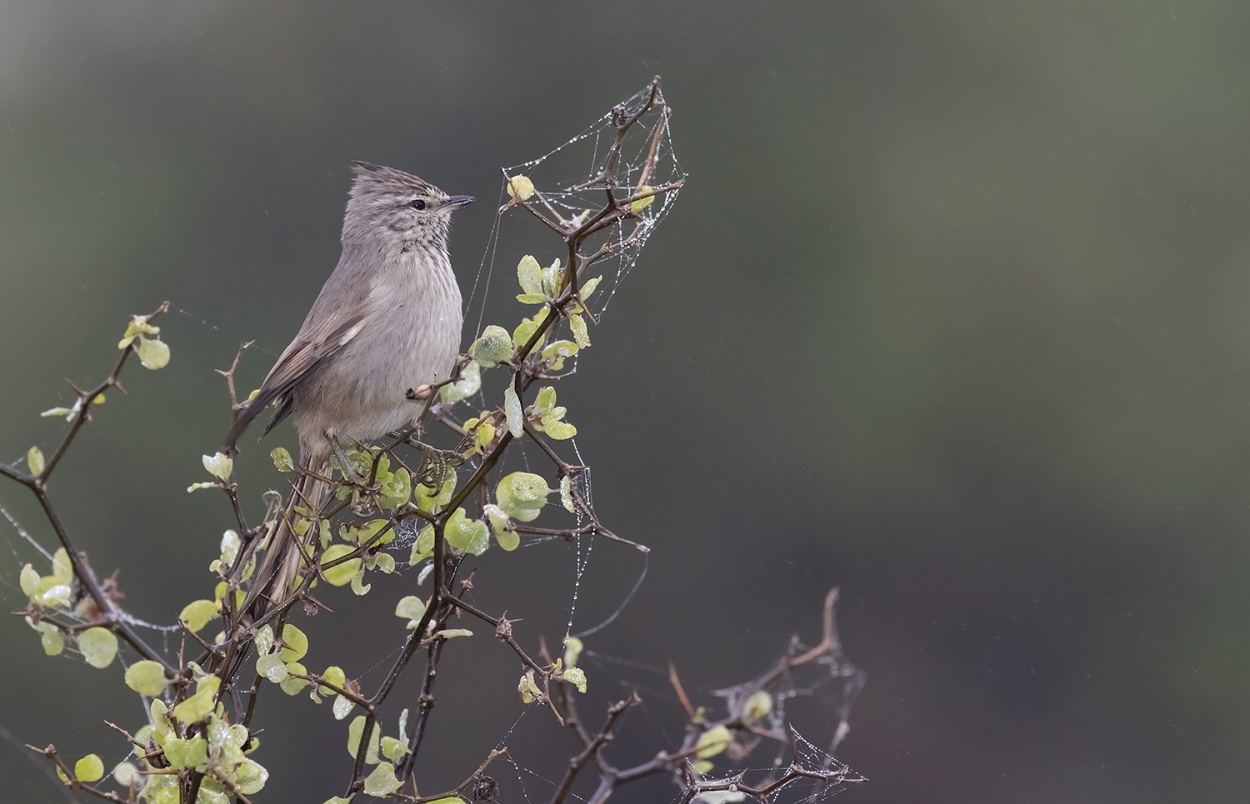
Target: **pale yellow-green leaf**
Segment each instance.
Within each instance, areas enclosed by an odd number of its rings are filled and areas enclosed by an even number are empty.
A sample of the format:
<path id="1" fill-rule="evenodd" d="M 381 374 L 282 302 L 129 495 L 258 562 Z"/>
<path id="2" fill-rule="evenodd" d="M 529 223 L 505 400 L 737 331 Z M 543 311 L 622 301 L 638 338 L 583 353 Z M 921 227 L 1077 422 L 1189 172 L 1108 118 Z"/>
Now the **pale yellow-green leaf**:
<path id="1" fill-rule="evenodd" d="M 190 493 L 201 490 L 218 488 L 220 484 L 213 482 L 196 482 L 187 487 L 187 492 Z"/>
<path id="2" fill-rule="evenodd" d="M 307 675 L 307 670 L 305 666 L 298 662 L 291 662 L 286 665 L 287 674 L 287 678 L 279 683 L 280 687 L 285 694 L 292 696 L 297 694 L 311 683 L 308 680 L 297 676 Z"/>
<path id="3" fill-rule="evenodd" d="M 517 175 L 506 178 L 507 192 L 510 197 L 525 201 L 532 197 L 535 191 L 535 187 L 531 179 L 523 175 Z"/>
<path id="4" fill-rule="evenodd" d="M 707 730 L 701 734 L 696 743 L 696 758 L 701 759 L 708 759 L 721 753 L 727 748 L 731 739 L 731 733 L 726 726 L 720 725 Z"/>
<path id="5" fill-rule="evenodd" d="M 129 666 L 125 671 L 124 680 L 127 686 L 134 691 L 149 697 L 159 696 L 165 689 L 169 682 L 160 663 L 150 660 L 141 660 Z"/>
<path id="6" fill-rule="evenodd" d="M 542 691 L 537 685 L 535 679 L 534 672 L 532 669 L 526 671 L 522 676 L 518 684 L 518 692 L 524 704 L 529 704 L 542 698 Z"/>
<path id="7" fill-rule="evenodd" d="M 170 762 L 172 767 L 178 769 L 188 769 L 203 765 L 207 762 L 208 752 L 208 745 L 203 736 L 198 735 L 188 739 L 169 737 L 164 747 L 166 759 Z"/>
<path id="8" fill-rule="evenodd" d="M 583 283 L 579 288 L 581 297 L 584 300 L 589 298 L 594 292 L 603 278 L 602 276 L 597 276 Z"/>
<path id="9" fill-rule="evenodd" d="M 483 368 L 492 368 L 509 360 L 513 353 L 513 344 L 511 338 L 505 329 L 496 325 L 489 325 L 483 331 L 482 335 L 470 346 L 469 353 Z"/>
<path id="10" fill-rule="evenodd" d="M 454 403 L 465 399 L 477 393 L 481 387 L 481 365 L 475 360 L 469 360 L 461 370 L 459 379 L 442 387 L 440 393 L 442 401 L 446 403 Z"/>
<path id="11" fill-rule="evenodd" d="M 53 556 L 52 565 L 52 573 L 50 577 L 58 584 L 68 584 L 72 581 L 73 575 L 73 565 L 66 549 L 62 547 L 57 549 Z"/>
<path id="12" fill-rule="evenodd" d="M 215 706 L 215 697 L 220 685 L 220 678 L 212 675 L 206 675 L 197 682 L 196 692 L 173 708 L 173 716 L 180 722 L 187 725 L 197 722 L 207 717 L 213 710 Z"/>
<path id="13" fill-rule="evenodd" d="M 496 487 L 496 500 L 501 510 L 508 516 L 518 521 L 528 522 L 537 518 L 546 502 L 549 491 L 545 479 L 538 475 L 525 472 L 514 472 L 504 477 Z"/>
<path id="14" fill-rule="evenodd" d="M 571 487 L 571 478 L 566 474 L 560 481 L 560 494 L 562 506 L 571 513 L 575 513 L 576 509 Z"/>
<path id="15" fill-rule="evenodd" d="M 211 620 L 219 616 L 218 607 L 214 601 L 200 599 L 187 604 L 180 613 L 179 618 L 191 632 L 198 632 Z"/>
<path id="16" fill-rule="evenodd" d="M 545 321 L 549 313 L 549 308 L 544 306 L 536 312 L 534 316 L 523 319 L 521 323 L 517 326 L 512 335 L 513 345 L 518 349 L 525 345 L 534 334 L 539 326 Z"/>
<path id="17" fill-rule="evenodd" d="M 328 583 L 335 586 L 343 586 L 349 584 L 361 567 L 361 558 L 355 557 L 335 566 L 324 569 L 323 573 Z M 346 544 L 334 544 L 325 550 L 322 556 L 322 563 L 323 567 L 327 564 L 351 553 L 356 548 Z"/>
<path id="18" fill-rule="evenodd" d="M 474 633 L 468 629 L 458 628 L 456 629 L 446 629 L 438 631 L 433 636 L 437 638 L 448 639 L 471 637 Z"/>
<path id="19" fill-rule="evenodd" d="M 748 698 L 743 710 L 742 719 L 749 724 L 772 712 L 773 700 L 770 694 L 763 690 L 758 690 Z"/>
<path id="20" fill-rule="evenodd" d="M 587 325 L 581 315 L 575 314 L 569 315 L 569 325 L 575 341 L 579 348 L 588 348 L 591 344 L 588 333 Z"/>
<path id="21" fill-rule="evenodd" d="M 137 351 L 141 363 L 146 369 L 155 370 L 163 368 L 170 362 L 170 350 L 167 344 L 156 338 L 139 337 Z"/>
<path id="22" fill-rule="evenodd" d="M 557 401 L 557 393 L 554 387 L 550 386 L 545 386 L 538 391 L 533 406 L 533 414 L 538 417 L 542 417 L 547 412 L 551 410 Z"/>
<path id="23" fill-rule="evenodd" d="M 368 593 L 371 589 L 371 584 L 364 584 L 364 570 L 362 566 L 350 580 L 350 587 L 353 593 L 358 596 L 362 596 Z"/>
<path id="24" fill-rule="evenodd" d="M 202 462 L 205 469 L 212 475 L 222 481 L 227 481 L 233 472 L 233 460 L 222 452 L 218 452 L 211 456 L 207 455 L 202 456 Z"/>
<path id="25" fill-rule="evenodd" d="M 332 708 L 332 712 L 335 719 L 340 720 L 344 719 L 354 709 L 354 703 L 349 699 L 340 694 L 336 696 Z"/>
<path id="26" fill-rule="evenodd" d="M 447 796 L 449 797 L 444 797 L 428 802 L 428 804 L 466 804 L 465 800 L 457 796 Z"/>
<path id="27" fill-rule="evenodd" d="M 584 648 L 584 644 L 579 637 L 569 636 L 565 643 L 562 658 L 563 664 L 570 668 L 575 667 Z"/>
<path id="28" fill-rule="evenodd" d="M 545 417 L 541 424 L 541 429 L 551 438 L 555 440 L 566 440 L 573 437 L 577 434 L 577 428 L 570 423 L 559 420 L 559 416 L 563 415 L 564 408 L 556 408 L 555 410 L 560 412 L 558 416 L 553 416 L 550 421 Z"/>
<path id="29" fill-rule="evenodd" d="M 347 798 L 338 796 L 334 796 L 327 800 L 322 804 L 351 804 L 353 798 Z"/>
<path id="30" fill-rule="evenodd" d="M 275 640 L 275 636 L 272 628 L 268 623 L 259 628 L 253 638 L 253 642 L 257 650 L 258 654 L 262 655 L 272 653 Z"/>
<path id="31" fill-rule="evenodd" d="M 454 469 L 448 469 L 445 474 L 442 487 L 436 491 L 430 487 L 420 484 L 414 487 L 414 499 L 421 510 L 431 513 L 439 509 L 450 500 L 455 490 L 458 476 Z"/>
<path id="32" fill-rule="evenodd" d="M 409 564 L 414 566 L 425 559 L 432 556 L 435 536 L 433 526 L 427 524 L 418 534 L 417 540 L 414 543 L 409 555 Z"/>
<path id="33" fill-rule="evenodd" d="M 321 675 L 322 680 L 343 689 L 346 682 L 345 673 L 340 666 L 328 666 Z M 322 687 L 321 692 L 327 695 L 332 694 L 336 691 L 328 687 Z"/>
<path id="34" fill-rule="evenodd" d="M 519 547 L 520 537 L 516 530 L 510 528 L 506 528 L 501 531 L 495 532 L 496 540 L 501 548 L 506 551 L 511 552 Z"/>
<path id="35" fill-rule="evenodd" d="M 403 785 L 396 777 L 394 765 L 388 762 L 382 762 L 364 780 L 364 792 L 368 795 L 380 798 L 388 797 Z"/>
<path id="36" fill-rule="evenodd" d="M 477 424 L 473 431 L 474 435 L 474 446 L 479 452 L 484 452 L 494 440 L 496 435 L 496 429 L 493 423 L 488 420 L 483 420 Z"/>
<path id="37" fill-rule="evenodd" d="M 531 255 L 525 255 L 520 261 L 517 268 L 518 282 L 524 294 L 531 294 L 544 297 L 542 285 L 542 268 L 536 259 Z"/>
<path id="38" fill-rule="evenodd" d="M 373 568 L 385 574 L 390 574 L 394 572 L 396 568 L 396 563 L 394 558 L 390 553 L 382 552 L 374 555 L 370 558 Z"/>
<path id="39" fill-rule="evenodd" d="M 406 744 L 401 740 L 391 737 L 382 737 L 380 743 L 381 755 L 392 761 L 397 760 L 404 756 L 410 752 Z"/>
<path id="40" fill-rule="evenodd" d="M 241 542 L 239 535 L 235 530 L 225 530 L 220 543 L 220 548 L 221 552 L 220 559 L 225 565 L 229 566 L 233 564 L 237 557 Z"/>
<path id="41" fill-rule="evenodd" d="M 279 654 L 283 662 L 294 662 L 304 657 L 308 649 L 308 639 L 302 630 L 290 623 L 286 623 L 283 627 L 282 634 L 282 641 L 284 645 Z"/>
<path id="42" fill-rule="evenodd" d="M 118 640 L 114 633 L 103 627 L 92 627 L 79 634 L 77 640 L 79 649 L 88 664 L 99 669 L 107 667 L 113 662 L 118 650 Z"/>
<path id="43" fill-rule="evenodd" d="M 390 474 L 386 481 L 379 483 L 379 505 L 385 509 L 392 509 L 407 503 L 411 497 L 412 483 L 409 471 L 402 467 Z"/>
<path id="44" fill-rule="evenodd" d="M 426 605 L 422 599 L 416 596 L 409 595 L 401 598 L 396 607 L 395 616 L 409 620 L 406 626 L 407 629 L 415 629 L 426 610 Z"/>
<path id="45" fill-rule="evenodd" d="M 46 462 L 41 449 L 37 446 L 31 446 L 28 451 L 27 456 L 27 463 L 30 473 L 35 476 L 41 475 L 46 467 Z"/>
<path id="46" fill-rule="evenodd" d="M 349 723 L 348 741 L 347 748 L 350 755 L 355 757 L 358 752 L 364 730 L 365 720 L 365 715 L 359 715 Z M 376 764 L 380 761 L 378 755 L 380 736 L 380 731 L 376 724 L 370 731 L 369 743 L 366 749 L 366 764 Z"/>
<path id="47" fill-rule="evenodd" d="M 651 194 L 641 198 L 637 198 L 630 203 L 630 212 L 636 215 L 655 201 L 655 195 Z M 645 184 L 639 186 L 634 196 L 639 196 L 647 193 L 651 193 L 653 188 Z"/>
<path id="48" fill-rule="evenodd" d="M 252 795 L 260 791 L 268 780 L 268 770 L 250 758 L 245 758 L 230 776 L 230 780 L 236 790 L 245 795 Z"/>
<path id="49" fill-rule="evenodd" d="M 504 410 L 508 430 L 514 438 L 520 438 L 524 432 L 524 416 L 521 401 L 513 385 L 509 384 L 505 390 L 504 397 Z"/>
<path id="50" fill-rule="evenodd" d="M 558 293 L 561 275 L 561 261 L 557 257 L 553 263 L 542 271 L 542 279 L 543 291 L 548 295 L 553 297 Z"/>
<path id="51" fill-rule="evenodd" d="M 516 297 L 517 301 L 524 304 L 541 304 L 546 302 L 548 298 L 544 295 L 538 294 L 518 294 Z"/>
<path id="52" fill-rule="evenodd" d="M 100 780 L 104 775 L 104 766 L 100 757 L 96 754 L 92 753 L 81 758 L 74 764 L 74 776 L 80 781 L 86 783 L 93 783 Z"/>
<path id="53" fill-rule="evenodd" d="M 543 349 L 542 356 L 552 370 L 559 371 L 563 369 L 565 359 L 574 355 L 578 352 L 579 348 L 575 342 L 567 340 L 559 340 L 550 344 Z"/>
<path id="54" fill-rule="evenodd" d="M 115 782 L 124 788 L 128 788 L 134 785 L 141 785 L 143 778 L 135 764 L 128 762 L 121 762 L 113 768 L 112 776 Z"/>
<path id="55" fill-rule="evenodd" d="M 574 667 L 570 667 L 563 672 L 565 681 L 574 685 L 580 693 L 585 694 L 587 691 L 587 682 L 585 672 L 580 668 Z"/>
<path id="56" fill-rule="evenodd" d="M 288 473 L 294 471 L 294 462 L 289 451 L 282 447 L 276 447 L 269 453 L 274 466 L 279 472 Z"/>
<path id="57" fill-rule="evenodd" d="M 471 520 L 467 518 L 463 509 L 457 509 L 451 516 L 445 526 L 444 534 L 448 545 L 462 552 L 474 555 L 482 555 L 489 546 L 489 530 L 485 523 L 479 520 Z"/>
<path id="58" fill-rule="evenodd" d="M 21 590 L 26 596 L 32 600 L 41 592 L 41 577 L 31 564 L 27 563 L 23 567 L 19 575 L 19 583 Z"/>
<path id="59" fill-rule="evenodd" d="M 63 652 L 65 644 L 65 638 L 60 631 L 54 629 L 52 630 L 41 631 L 40 635 L 41 641 L 41 646 L 47 656 L 52 656 L 60 655 Z"/>
<path id="60" fill-rule="evenodd" d="M 76 408 L 56 407 L 41 412 L 40 416 L 45 418 L 50 417 L 70 417 L 77 413 L 78 409 L 76 405 Z"/>
<path id="61" fill-rule="evenodd" d="M 287 679 L 289 672 L 285 664 L 277 653 L 271 653 L 258 657 L 256 665 L 257 674 L 274 683 L 280 684 Z"/>

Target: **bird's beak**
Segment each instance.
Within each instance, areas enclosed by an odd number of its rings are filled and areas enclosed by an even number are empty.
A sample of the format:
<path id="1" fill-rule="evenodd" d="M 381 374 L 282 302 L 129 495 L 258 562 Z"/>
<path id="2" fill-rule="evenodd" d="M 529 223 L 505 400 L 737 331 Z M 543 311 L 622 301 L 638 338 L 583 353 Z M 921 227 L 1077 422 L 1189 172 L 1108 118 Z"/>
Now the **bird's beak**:
<path id="1" fill-rule="evenodd" d="M 466 195 L 457 195 L 453 196 L 450 196 L 445 205 L 446 206 L 452 209 L 460 208 L 469 204 L 475 200 L 474 197 Z"/>

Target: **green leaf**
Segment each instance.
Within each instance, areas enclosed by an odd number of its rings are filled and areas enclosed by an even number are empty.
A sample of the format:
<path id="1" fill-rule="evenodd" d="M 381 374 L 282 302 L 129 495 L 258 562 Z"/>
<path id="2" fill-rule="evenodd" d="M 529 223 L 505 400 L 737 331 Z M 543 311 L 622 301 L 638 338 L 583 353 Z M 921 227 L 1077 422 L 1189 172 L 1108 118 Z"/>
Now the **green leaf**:
<path id="1" fill-rule="evenodd" d="M 567 410 L 563 407 L 557 407 L 544 416 L 540 422 L 540 429 L 554 440 L 566 440 L 573 437 L 577 434 L 577 427 L 561 420 Z"/>
<path id="2" fill-rule="evenodd" d="M 580 295 L 583 300 L 587 299 L 593 294 L 603 277 L 601 276 L 597 276 L 583 283 L 580 287 Z"/>
<path id="3" fill-rule="evenodd" d="M 380 798 L 388 797 L 403 785 L 396 777 L 394 765 L 388 762 L 383 762 L 371 773 L 364 779 L 364 792 L 368 795 Z"/>
<path id="4" fill-rule="evenodd" d="M 551 370 L 558 371 L 563 370 L 565 359 L 574 355 L 578 352 L 579 348 L 575 342 L 567 340 L 559 340 L 553 342 L 544 348 L 541 354 L 543 359 L 548 365 Z"/>
<path id="5" fill-rule="evenodd" d="M 271 625 L 267 624 L 258 629 L 253 639 L 253 642 L 259 655 L 264 655 L 273 652 L 275 639 Z"/>
<path id="6" fill-rule="evenodd" d="M 116 636 L 106 628 L 100 627 L 92 627 L 79 634 L 77 641 L 79 649 L 88 664 L 99 669 L 107 667 L 113 662 L 118 650 L 118 641 Z"/>
<path id="7" fill-rule="evenodd" d="M 481 336 L 470 346 L 469 353 L 483 368 L 492 368 L 509 360 L 514 353 L 512 340 L 505 329 L 496 325 L 489 325 L 484 330 Z"/>
<path id="8" fill-rule="evenodd" d="M 65 637 L 55 625 L 46 621 L 38 624 L 35 628 L 40 634 L 41 646 L 47 656 L 55 656 L 62 653 L 65 645 Z M 33 622 L 28 616 L 27 621 Z"/>
<path id="9" fill-rule="evenodd" d="M 571 668 L 575 667 L 584 649 L 584 643 L 580 638 L 571 636 L 566 639 L 562 656 L 562 661 L 565 666 Z"/>
<path id="10" fill-rule="evenodd" d="M 538 475 L 525 472 L 515 472 L 503 477 L 496 489 L 496 500 L 501 510 L 508 516 L 518 521 L 529 522 L 537 518 L 546 502 L 549 491 L 545 479 Z"/>
<path id="11" fill-rule="evenodd" d="M 141 364 L 146 368 L 152 370 L 158 370 L 165 367 L 170 361 L 170 349 L 166 344 L 157 338 L 140 337 L 137 351 Z"/>
<path id="12" fill-rule="evenodd" d="M 361 567 L 361 558 L 353 558 L 335 566 L 323 569 L 323 573 L 328 583 L 339 587 L 349 584 Z M 330 562 L 348 555 L 356 549 L 350 545 L 344 544 L 333 544 L 323 552 L 321 562 L 323 567 Z"/>
<path id="13" fill-rule="evenodd" d="M 749 723 L 755 722 L 772 711 L 773 705 L 773 698 L 766 690 L 758 690 L 747 699 L 743 709 L 742 718 L 744 722 Z"/>
<path id="14" fill-rule="evenodd" d="M 432 525 L 426 525 L 419 533 L 417 538 L 412 547 L 409 558 L 409 565 L 414 566 L 426 558 L 432 556 L 435 537 L 434 530 Z"/>
<path id="15" fill-rule="evenodd" d="M 558 258 L 542 272 L 542 279 L 543 289 L 546 294 L 553 297 L 558 293 L 561 276 L 561 260 Z"/>
<path id="16" fill-rule="evenodd" d="M 104 767 L 101 758 L 96 754 L 92 753 L 85 756 L 78 760 L 74 766 L 74 775 L 80 782 L 89 783 L 93 783 L 100 780 L 104 775 Z"/>
<path id="17" fill-rule="evenodd" d="M 213 675 L 206 675 L 197 682 L 197 691 L 173 708 L 173 717 L 186 726 L 204 720 L 215 708 L 215 700 L 220 684 L 220 677 Z"/>
<path id="18" fill-rule="evenodd" d="M 50 417 L 64 417 L 68 418 L 77 413 L 77 408 L 55 407 L 41 412 L 40 416 L 45 418 Z"/>
<path id="19" fill-rule="evenodd" d="M 358 752 L 365 725 L 365 715 L 358 715 L 349 725 L 348 741 L 347 748 L 351 756 L 355 757 Z M 369 744 L 366 750 L 366 764 L 376 764 L 380 761 L 378 757 L 378 751 L 380 735 L 380 731 L 376 724 L 371 730 Z"/>
<path id="20" fill-rule="evenodd" d="M 466 804 L 465 800 L 457 796 L 449 796 L 428 802 L 428 804 Z"/>
<path id="21" fill-rule="evenodd" d="M 509 384 L 504 393 L 504 411 L 508 430 L 514 438 L 520 438 L 524 432 L 524 416 L 521 401 L 513 385 Z"/>
<path id="22" fill-rule="evenodd" d="M 547 386 L 540 389 L 535 399 L 533 406 L 533 415 L 540 418 L 554 407 L 557 399 L 557 393 L 554 387 Z"/>
<path id="23" fill-rule="evenodd" d="M 396 607 L 395 616 L 408 619 L 406 629 L 415 629 L 426 610 L 426 604 L 422 599 L 416 596 L 409 595 L 401 598 Z"/>
<path id="24" fill-rule="evenodd" d="M 270 452 L 270 456 L 276 469 L 281 472 L 288 473 L 294 471 L 294 462 L 288 450 L 282 447 L 277 447 Z"/>
<path id="25" fill-rule="evenodd" d="M 696 743 L 696 758 L 701 759 L 708 759 L 721 753 L 728 747 L 731 737 L 729 729 L 724 724 L 712 728 L 702 733 Z"/>
<path id="26" fill-rule="evenodd" d="M 630 203 L 630 210 L 632 214 L 637 215 L 654 202 L 656 195 L 648 195 L 642 198 L 637 198 Z M 639 186 L 634 194 L 636 196 L 646 193 L 651 193 L 653 188 L 644 184 Z"/>
<path id="27" fill-rule="evenodd" d="M 470 360 L 461 370 L 460 379 L 442 387 L 440 393 L 443 403 L 453 403 L 461 401 L 477 393 L 481 387 L 481 366 L 476 360 Z"/>
<path id="28" fill-rule="evenodd" d="M 405 504 L 410 500 L 412 491 L 412 482 L 410 474 L 407 469 L 402 467 L 390 474 L 386 481 L 379 484 L 379 497 L 378 504 L 385 509 L 393 509 Z"/>
<path id="29" fill-rule="evenodd" d="M 289 623 L 283 625 L 282 637 L 283 647 L 279 654 L 283 662 L 294 662 L 304 657 L 308 649 L 308 640 L 303 631 Z"/>
<path id="30" fill-rule="evenodd" d="M 192 769 L 207 763 L 208 753 L 208 747 L 207 742 L 201 734 L 189 739 L 174 737 L 168 738 L 164 747 L 166 758 L 174 769 Z"/>
<path id="31" fill-rule="evenodd" d="M 471 637 L 473 633 L 470 629 L 458 628 L 456 629 L 445 629 L 437 632 L 432 636 L 448 640 L 455 638 Z"/>
<path id="32" fill-rule="evenodd" d="M 305 666 L 298 662 L 291 662 L 286 665 L 287 676 L 283 681 L 279 682 L 280 687 L 286 695 L 294 696 L 311 683 L 307 679 L 296 677 L 296 674 L 301 675 L 307 675 L 307 670 Z"/>
<path id="33" fill-rule="evenodd" d="M 516 297 L 517 301 L 524 304 L 541 304 L 547 302 L 547 296 L 540 294 L 518 294 Z"/>
<path id="34" fill-rule="evenodd" d="M 353 710 L 354 704 L 352 701 L 341 694 L 338 694 L 332 706 L 332 714 L 336 720 L 342 720 Z M 375 734 L 378 730 L 375 726 Z"/>
<path id="35" fill-rule="evenodd" d="M 523 175 L 518 175 L 507 177 L 506 184 L 508 196 L 523 201 L 528 200 L 535 193 L 535 188 L 532 180 Z"/>
<path id="36" fill-rule="evenodd" d="M 445 474 L 442 487 L 437 492 L 431 487 L 419 484 L 414 487 L 414 498 L 417 504 L 418 508 L 429 513 L 433 513 L 449 502 L 455 490 L 458 476 L 455 470 L 449 469 Z"/>
<path id="37" fill-rule="evenodd" d="M 149 697 L 155 697 L 163 693 L 169 682 L 160 663 L 150 660 L 141 660 L 129 666 L 125 671 L 124 680 L 128 687 L 139 694 Z"/>
<path id="38" fill-rule="evenodd" d="M 501 549 L 510 552 L 516 550 L 520 542 L 520 537 L 516 530 L 509 528 L 495 533 L 496 539 Z"/>
<path id="39" fill-rule="evenodd" d="M 560 492 L 561 502 L 563 506 L 569 513 L 576 513 L 575 503 L 572 495 L 571 486 L 571 478 L 566 474 L 560 481 Z"/>
<path id="40" fill-rule="evenodd" d="M 185 623 L 188 629 L 193 632 L 199 632 L 209 621 L 218 617 L 219 613 L 217 604 L 213 601 L 201 599 L 191 602 L 184 607 L 179 616 L 179 620 Z"/>
<path id="41" fill-rule="evenodd" d="M 37 476 L 41 475 L 46 467 L 45 459 L 41 449 L 37 446 L 33 446 L 29 448 L 27 455 L 27 463 L 29 471 L 33 476 Z"/>
<path id="42" fill-rule="evenodd" d="M 336 796 L 326 800 L 323 804 L 351 804 L 352 798 L 347 798 Z"/>
<path id="43" fill-rule="evenodd" d="M 233 459 L 220 452 L 218 452 L 211 456 L 206 455 L 202 456 L 202 462 L 205 469 L 212 475 L 222 481 L 228 481 L 233 471 Z"/>
<path id="44" fill-rule="evenodd" d="M 328 666 L 321 675 L 323 680 L 340 688 L 345 688 L 346 678 L 345 673 L 340 666 Z M 324 694 L 328 695 L 337 693 L 329 687 L 321 687 L 320 691 Z"/>
<path id="45" fill-rule="evenodd" d="M 462 552 L 474 555 L 481 555 L 488 549 L 490 532 L 485 523 L 479 520 L 468 520 L 463 508 L 458 508 L 447 521 L 444 532 L 448 545 Z"/>
<path id="46" fill-rule="evenodd" d="M 523 319 L 514 331 L 512 337 L 514 348 L 519 349 L 525 345 L 534 334 L 539 326 L 545 321 L 549 313 L 549 308 L 545 307 L 536 312 L 533 317 Z"/>
<path id="47" fill-rule="evenodd" d="M 285 664 L 277 653 L 271 653 L 258 657 L 256 665 L 257 673 L 271 682 L 279 684 L 286 680 L 289 672 Z"/>
<path id="48" fill-rule="evenodd" d="M 73 578 L 73 566 L 67 550 L 63 547 L 57 549 L 53 556 L 52 565 L 52 575 L 49 577 L 59 584 L 70 584 Z"/>
<path id="49" fill-rule="evenodd" d="M 585 672 L 580 668 L 574 667 L 570 667 L 563 672 L 564 680 L 569 683 L 573 684 L 578 691 L 584 695 L 587 691 L 587 682 Z"/>
<path id="50" fill-rule="evenodd" d="M 20 572 L 19 579 L 19 583 L 21 590 L 32 602 L 41 591 L 41 577 L 30 563 L 26 563 Z"/>
<path id="51" fill-rule="evenodd" d="M 381 752 L 384 757 L 391 760 L 397 760 L 406 755 L 410 752 L 406 743 L 398 739 L 391 737 L 382 737 L 380 743 Z"/>
<path id="52" fill-rule="evenodd" d="M 587 325 L 581 315 L 575 314 L 569 315 L 569 324 L 575 341 L 579 348 L 588 348 L 591 344 L 588 333 Z"/>

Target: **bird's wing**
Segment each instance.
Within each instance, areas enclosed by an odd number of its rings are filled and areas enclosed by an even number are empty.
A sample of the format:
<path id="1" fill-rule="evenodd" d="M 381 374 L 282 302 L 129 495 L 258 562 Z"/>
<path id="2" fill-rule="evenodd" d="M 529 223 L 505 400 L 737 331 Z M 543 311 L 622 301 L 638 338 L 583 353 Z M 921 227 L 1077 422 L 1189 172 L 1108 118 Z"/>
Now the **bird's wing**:
<path id="1" fill-rule="evenodd" d="M 280 406 L 272 421 L 265 428 L 265 434 L 290 414 L 293 390 L 327 360 L 340 352 L 361 330 L 365 317 L 363 313 L 346 318 L 322 337 L 309 340 L 299 336 L 287 347 L 267 376 L 260 390 L 239 415 L 226 438 L 226 447 L 233 448 L 241 434 L 256 416 L 274 401 L 280 401 Z"/>

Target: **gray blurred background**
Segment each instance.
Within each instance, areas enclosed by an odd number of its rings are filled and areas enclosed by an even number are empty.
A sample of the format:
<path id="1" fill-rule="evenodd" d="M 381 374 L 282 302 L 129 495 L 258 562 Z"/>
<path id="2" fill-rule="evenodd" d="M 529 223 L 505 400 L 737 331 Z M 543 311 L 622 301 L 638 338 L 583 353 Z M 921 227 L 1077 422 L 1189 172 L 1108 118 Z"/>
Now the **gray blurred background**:
<path id="1" fill-rule="evenodd" d="M 839 584 L 845 652 L 870 675 L 839 756 L 872 781 L 844 794 L 844 801 L 1148 802 L 1243 800 L 1250 777 L 1247 452 L 1250 448 L 1250 191 L 1250 6 L 1240 2 L 1144 3 L 471 4 L 0 3 L 0 344 L 0 459 L 54 445 L 61 429 L 37 412 L 68 401 L 62 378 L 91 383 L 110 367 L 126 317 L 169 299 L 179 308 L 160 322 L 174 358 L 165 372 L 132 371 L 82 438 L 53 487 L 65 519 L 102 574 L 116 567 L 135 613 L 161 623 L 213 587 L 207 567 L 231 518 L 221 495 L 184 493 L 229 422 L 221 377 L 240 340 L 257 340 L 241 372 L 252 388 L 287 342 L 335 261 L 350 158 L 393 164 L 481 200 L 458 219 L 452 247 L 463 287 L 473 284 L 492 228 L 500 168 L 543 154 L 662 73 L 678 156 L 692 180 L 617 295 L 577 376 L 561 386 L 604 520 L 654 549 L 640 594 L 591 647 L 641 665 L 594 664 L 595 707 L 637 682 L 648 702 L 613 749 L 624 766 L 680 739 L 680 714 L 663 678 L 672 659 L 694 697 L 763 672 L 792 632 L 814 641 L 824 592 Z M 98 750 L 110 765 L 124 752 L 100 719 L 136 728 L 143 714 L 118 677 L 71 659 L 47 660 L 19 618 L 2 619 L 0 776 L 14 801 L 64 800 L 21 744 L 55 742 L 72 756 Z M 574 742 L 539 713 L 517 720 L 516 663 L 482 631 L 450 648 L 430 737 L 429 792 L 459 780 L 501 739 L 517 752 L 519 769 L 500 764 L 507 802 L 546 799 Z M 305 700 L 271 695 L 262 707 L 278 735 L 257 758 L 280 776 L 259 800 L 322 801 L 346 782 L 345 727 Z M 562 637 L 576 577 L 572 548 L 548 545 L 476 561 L 479 604 L 523 618 L 522 639 Z M 311 667 L 336 662 L 374 685 L 399 639 L 392 599 L 410 591 L 404 577 L 344 613 L 316 618 Z M 643 568 L 636 554 L 600 543 L 581 582 L 575 628 L 611 614 Z M 264 453 L 293 439 L 286 427 L 244 457 L 254 516 L 261 488 L 280 483 Z M 33 554 L 2 520 L 4 607 L 18 609 L 17 568 Z M 46 544 L 50 537 L 24 492 L 1 486 L 0 505 Z M 491 294 L 514 319 L 513 252 L 500 252 Z M 672 787 L 623 789 L 622 801 L 668 801 Z"/>

